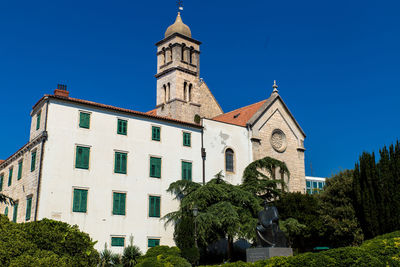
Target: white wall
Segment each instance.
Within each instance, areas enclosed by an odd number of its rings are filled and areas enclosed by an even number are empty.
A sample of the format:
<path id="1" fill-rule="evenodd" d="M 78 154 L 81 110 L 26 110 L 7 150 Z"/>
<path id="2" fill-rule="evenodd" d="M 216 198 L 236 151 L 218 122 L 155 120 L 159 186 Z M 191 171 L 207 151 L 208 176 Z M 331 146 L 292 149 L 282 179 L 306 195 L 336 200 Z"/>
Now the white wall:
<path id="1" fill-rule="evenodd" d="M 225 177 L 225 180 L 232 184 L 240 184 L 242 181 L 243 170 L 252 162 L 252 151 L 249 134 L 248 130 L 244 127 L 234 125 L 215 121 L 207 119 L 203 119 L 204 135 L 204 146 L 206 149 L 207 156 L 205 166 L 206 172 L 206 181 L 207 181 L 213 178 L 215 174 L 222 170 Z M 234 158 L 235 163 L 234 166 L 234 173 L 225 172 L 225 150 L 230 147 L 234 152 L 235 157 Z"/>
<path id="2" fill-rule="evenodd" d="M 100 250 L 104 248 L 105 241 L 110 248 L 111 235 L 123 235 L 127 245 L 131 233 L 134 237 L 134 244 L 139 246 L 144 253 L 147 249 L 147 237 L 161 238 L 161 245 L 174 245 L 173 238 L 173 227 L 164 228 L 164 221 L 148 217 L 148 195 L 161 195 L 161 217 L 167 213 L 177 209 L 178 204 L 166 190 L 171 183 L 181 178 L 181 160 L 192 161 L 193 167 L 192 174 L 194 182 L 201 182 L 202 178 L 201 143 L 201 130 L 163 121 L 159 121 L 118 114 L 112 111 L 102 110 L 56 100 L 51 100 L 49 107 L 47 128 L 48 132 L 48 140 L 45 147 L 42 182 L 39 204 L 39 219 L 46 217 L 63 221 L 72 224 L 77 224 L 82 231 L 89 233 L 94 240 L 99 240 L 95 247 Z M 80 187 L 88 189 L 87 213 L 80 213 L 72 212 L 72 205 L 73 187 Z M 74 169 L 76 145 L 90 145 L 90 170 Z M 126 216 L 112 215 L 112 193 L 114 191 L 127 192 L 126 201 Z M 114 149 L 128 152 L 127 169 L 127 174 L 114 174 Z M 149 178 L 149 161 L 150 155 L 162 156 L 162 170 L 161 179 Z M 79 128 L 79 110 L 91 112 L 90 129 Z M 117 135 L 117 118 L 128 119 L 128 136 Z M 161 126 L 161 142 L 151 141 L 151 125 Z M 186 147 L 182 145 L 182 130 L 191 132 L 192 147 Z M 113 248 L 116 252 L 122 249 Z"/>

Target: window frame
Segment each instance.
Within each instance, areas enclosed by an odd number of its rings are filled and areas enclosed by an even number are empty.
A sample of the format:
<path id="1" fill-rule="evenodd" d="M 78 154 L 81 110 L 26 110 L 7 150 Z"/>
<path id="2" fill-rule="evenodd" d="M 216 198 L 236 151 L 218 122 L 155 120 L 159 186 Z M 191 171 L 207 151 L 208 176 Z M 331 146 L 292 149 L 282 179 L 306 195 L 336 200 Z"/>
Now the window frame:
<path id="1" fill-rule="evenodd" d="M 16 223 L 18 219 L 18 210 L 19 202 L 17 201 L 16 200 L 13 208 L 13 214 L 12 221 Z"/>
<path id="2" fill-rule="evenodd" d="M 25 221 L 29 221 L 31 219 L 32 203 L 32 195 L 28 195 L 30 196 L 27 196 L 26 201 L 26 208 Z"/>
<path id="3" fill-rule="evenodd" d="M 114 173 L 119 174 L 127 174 L 128 162 L 128 152 L 116 150 L 114 150 Z M 119 162 L 120 160 L 120 166 L 118 166 L 122 169 L 117 170 L 117 156 L 118 154 L 120 157 Z M 123 166 L 123 159 L 122 161 L 124 154 L 125 156 L 125 166 Z M 122 168 L 125 167 L 125 169 Z"/>
<path id="4" fill-rule="evenodd" d="M 78 128 L 83 129 L 90 129 L 91 123 L 91 115 L 92 113 L 88 111 L 79 110 L 78 123 Z M 83 114 L 88 115 L 88 125 L 87 125 L 82 122 L 82 116 Z"/>
<path id="5" fill-rule="evenodd" d="M 191 132 L 189 132 L 183 131 L 182 136 L 183 139 L 182 144 L 185 147 L 191 147 Z M 189 136 L 189 143 L 187 143 L 189 144 L 185 143 L 186 139 L 185 136 Z"/>
<path id="6" fill-rule="evenodd" d="M 149 176 L 150 178 L 154 178 L 161 179 L 162 177 L 162 158 L 161 156 L 151 155 L 150 154 L 149 161 Z M 159 172 L 159 176 L 157 176 L 157 173 L 152 176 L 152 159 L 159 159 L 160 163 L 159 168 L 160 169 Z M 156 170 L 155 171 L 156 173 Z"/>
<path id="7" fill-rule="evenodd" d="M 72 190 L 72 213 L 80 213 L 87 214 L 88 210 L 89 189 L 90 188 L 74 187 L 73 187 Z M 83 210 L 80 203 L 82 202 L 82 195 L 80 195 L 79 204 L 80 204 L 78 208 L 77 206 L 77 210 L 75 210 L 75 191 L 81 191 L 81 192 L 85 191 L 86 193 L 86 201 L 84 209 L 84 212 Z"/>
<path id="8" fill-rule="evenodd" d="M 8 187 L 12 186 L 13 169 L 15 167 L 11 166 L 9 169 L 8 180 Z"/>
<path id="9" fill-rule="evenodd" d="M 127 201 L 127 192 L 121 191 L 112 191 L 112 211 L 111 209 L 112 215 L 121 216 L 126 216 L 127 211 L 126 213 L 127 207 L 126 205 Z M 124 200 L 124 208 L 123 212 L 115 210 L 114 201 L 116 200 L 114 199 L 117 194 L 120 195 L 125 195 Z M 119 205 L 119 209 L 120 207 L 122 205 Z"/>
<path id="10" fill-rule="evenodd" d="M 125 236 L 111 236 L 111 240 L 110 241 L 111 247 L 125 247 Z M 114 240 L 118 239 L 122 239 L 123 240 L 123 244 L 122 246 L 120 245 L 115 245 L 115 243 L 113 243 L 113 238 Z"/>
<path id="11" fill-rule="evenodd" d="M 192 161 L 182 160 L 181 161 L 181 180 L 193 181 L 193 163 Z M 185 165 L 190 166 L 190 179 L 185 179 L 184 176 L 184 167 Z"/>
<path id="12" fill-rule="evenodd" d="M 152 125 L 151 128 L 151 139 L 152 141 L 161 142 L 161 126 L 156 125 Z M 154 138 L 154 129 L 158 129 L 158 139 Z"/>
<path id="13" fill-rule="evenodd" d="M 40 129 L 41 115 L 41 109 L 36 115 L 36 131 Z"/>
<path id="14" fill-rule="evenodd" d="M 122 135 L 127 136 L 128 126 L 128 120 L 119 118 L 117 118 L 117 133 L 118 135 Z M 122 126 L 121 124 L 121 130 L 120 127 L 120 121 L 121 123 L 124 122 L 125 124 L 125 126 Z M 123 131 L 124 130 L 126 131 Z"/>
<path id="15" fill-rule="evenodd" d="M 147 248 L 151 248 L 153 247 L 160 246 L 161 241 L 160 243 L 161 238 L 157 237 L 148 237 L 147 240 Z M 149 246 L 150 240 L 152 241 L 156 241 L 157 239 L 158 243 L 158 244 L 154 246 Z"/>
<path id="16" fill-rule="evenodd" d="M 148 195 L 148 218 L 161 218 L 161 195 Z M 159 204 L 158 217 L 157 214 L 157 210 L 154 215 L 152 212 L 151 205 L 151 198 L 158 199 L 159 199 Z M 155 202 L 155 205 L 154 210 L 156 210 L 157 205 Z"/>
<path id="17" fill-rule="evenodd" d="M 84 145 L 78 144 L 76 144 L 75 147 L 75 153 L 74 168 L 76 169 L 85 170 L 89 170 L 90 168 L 90 160 L 91 156 L 90 154 L 91 146 Z M 82 165 L 82 161 L 80 166 L 79 164 L 78 166 L 78 148 L 88 149 L 89 153 L 88 154 L 88 158 L 87 167 L 84 167 L 87 165 Z"/>
<path id="18" fill-rule="evenodd" d="M 35 171 L 36 167 L 37 153 L 37 149 L 33 149 L 35 150 L 32 150 L 31 155 L 31 166 L 30 170 L 31 172 Z"/>
<path id="19" fill-rule="evenodd" d="M 18 160 L 18 169 L 17 180 L 20 180 L 22 177 L 23 165 L 23 161 L 22 158 L 19 162 Z"/>
<path id="20" fill-rule="evenodd" d="M 231 147 L 227 147 L 225 150 L 224 156 L 225 168 L 225 172 L 228 173 L 234 174 L 235 172 L 235 166 L 236 168 L 235 164 L 236 160 L 235 159 L 235 152 Z M 232 170 L 228 170 L 227 161 L 227 154 L 229 150 L 232 151 Z"/>
<path id="21" fill-rule="evenodd" d="M 4 179 L 4 173 L 1 173 L 0 176 L 0 193 L 3 189 Z"/>

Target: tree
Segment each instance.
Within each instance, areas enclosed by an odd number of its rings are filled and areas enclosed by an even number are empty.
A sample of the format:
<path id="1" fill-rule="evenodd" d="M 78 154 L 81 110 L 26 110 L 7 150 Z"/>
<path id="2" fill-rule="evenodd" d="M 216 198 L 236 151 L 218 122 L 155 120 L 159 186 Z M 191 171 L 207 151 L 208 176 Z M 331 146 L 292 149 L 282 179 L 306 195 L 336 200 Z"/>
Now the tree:
<path id="1" fill-rule="evenodd" d="M 282 219 L 279 223 L 279 226 L 281 230 L 285 233 L 286 236 L 288 241 L 289 247 L 291 247 L 293 243 L 293 239 L 298 236 L 302 234 L 305 230 L 306 229 L 306 225 L 299 223 L 298 220 L 297 220 L 293 218 L 289 218 L 286 220 L 282 221 Z"/>
<path id="2" fill-rule="evenodd" d="M 284 162 L 269 157 L 265 157 L 265 158 L 255 161 L 248 165 L 244 171 L 243 176 L 243 181 L 242 188 L 247 191 L 252 192 L 253 194 L 261 199 L 261 204 L 264 200 L 268 202 L 275 199 L 280 196 L 281 192 L 286 188 L 285 182 L 281 179 L 276 180 L 276 172 L 278 168 L 284 174 L 289 178 L 290 176 L 289 170 Z"/>
<path id="3" fill-rule="evenodd" d="M 234 238 L 244 238 L 251 240 L 255 240 L 255 227 L 257 223 L 257 214 L 260 209 L 259 200 L 251 193 L 243 189 L 239 186 L 232 185 L 223 180 L 223 176 L 220 171 L 215 177 L 206 184 L 202 186 L 190 181 L 179 181 L 172 183 L 167 191 L 175 195 L 180 201 L 179 211 L 168 213 L 164 218 L 167 224 L 174 223 L 175 227 L 175 239 L 180 240 L 194 236 L 194 220 L 196 221 L 197 229 L 197 236 L 200 245 L 204 247 L 208 244 L 225 238 L 229 241 L 227 245 L 228 259 L 232 258 Z M 199 212 L 195 219 L 193 216 L 192 210 L 196 206 Z M 193 248 L 193 243 L 185 244 Z M 186 228 L 183 232 L 181 227 Z M 184 237 L 179 235 L 185 233 Z M 192 224 L 191 228 L 187 227 Z"/>
<path id="4" fill-rule="evenodd" d="M 320 195 L 320 209 L 321 217 L 325 227 L 325 231 L 324 235 L 329 244 L 329 247 L 339 247 L 355 245 L 359 245 L 363 240 L 363 235 L 357 219 L 355 215 L 355 211 L 353 205 L 353 192 L 352 188 L 353 178 L 353 171 L 349 170 L 345 170 L 326 180 L 326 185 L 324 190 Z"/>
<path id="5" fill-rule="evenodd" d="M 124 267 L 132 267 L 137 264 L 137 261 L 138 259 L 141 255 L 142 254 L 138 246 L 133 245 L 133 236 L 130 236 L 130 244 L 126 247 L 124 249 L 122 256 L 122 263 Z"/>

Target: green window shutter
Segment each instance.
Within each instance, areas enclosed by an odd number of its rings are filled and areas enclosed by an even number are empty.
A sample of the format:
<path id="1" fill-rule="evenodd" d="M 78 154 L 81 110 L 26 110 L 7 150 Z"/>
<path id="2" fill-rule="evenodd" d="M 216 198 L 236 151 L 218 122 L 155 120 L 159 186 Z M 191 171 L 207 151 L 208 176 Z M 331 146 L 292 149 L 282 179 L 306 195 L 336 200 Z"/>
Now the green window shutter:
<path id="1" fill-rule="evenodd" d="M 160 244 L 160 239 L 148 239 L 148 246 L 149 248 L 153 247 L 161 245 Z"/>
<path id="2" fill-rule="evenodd" d="M 149 199 L 149 217 L 160 217 L 160 197 L 156 196 L 150 196 Z"/>
<path id="3" fill-rule="evenodd" d="M 31 213 L 32 197 L 28 197 L 30 198 L 27 198 L 26 215 L 26 221 L 30 220 L 31 214 Z"/>
<path id="4" fill-rule="evenodd" d="M 9 172 L 8 186 L 11 186 L 12 184 L 12 178 L 13 172 L 13 168 L 11 168 L 10 167 Z"/>
<path id="5" fill-rule="evenodd" d="M 111 246 L 124 247 L 124 243 L 125 239 L 124 237 L 112 237 L 111 240 Z"/>
<path id="6" fill-rule="evenodd" d="M 17 216 L 18 208 L 18 204 L 17 202 L 14 206 L 13 213 L 13 222 L 17 222 Z"/>
<path id="7" fill-rule="evenodd" d="M 185 146 L 189 146 L 190 148 L 191 144 L 191 133 L 185 133 L 184 131 L 183 136 L 183 145 Z"/>
<path id="8" fill-rule="evenodd" d="M 32 173 L 35 169 L 36 161 L 36 151 L 35 151 L 31 153 L 31 171 Z"/>
<path id="9" fill-rule="evenodd" d="M 6 207 L 5 210 L 4 215 L 7 216 L 8 216 L 8 207 Z"/>
<path id="10" fill-rule="evenodd" d="M 18 164 L 18 174 L 17 179 L 20 180 L 22 176 L 22 166 L 23 162 L 21 160 Z"/>
<path id="11" fill-rule="evenodd" d="M 89 113 L 81 112 L 80 113 L 80 119 L 79 126 L 80 128 L 84 128 L 89 129 L 90 127 L 90 115 Z"/>
<path id="12" fill-rule="evenodd" d="M 127 135 L 127 121 L 125 120 L 118 119 L 117 129 L 117 133 L 123 135 Z"/>
<path id="13" fill-rule="evenodd" d="M 127 166 L 127 153 L 115 152 L 115 163 L 114 172 L 117 173 L 121 173 L 126 174 Z"/>
<path id="14" fill-rule="evenodd" d="M 82 189 L 74 189 L 73 202 L 73 212 L 80 212 L 85 213 L 87 210 L 87 194 L 88 190 Z"/>
<path id="15" fill-rule="evenodd" d="M 76 149 L 76 157 L 75 166 L 76 168 L 85 169 L 89 169 L 90 147 L 85 147 L 77 146 Z"/>
<path id="16" fill-rule="evenodd" d="M 4 174 L 1 174 L 0 177 L 0 190 L 1 192 L 3 188 L 3 184 Z"/>
<path id="17" fill-rule="evenodd" d="M 152 126 L 152 140 L 159 141 L 160 141 L 160 127 Z"/>
<path id="18" fill-rule="evenodd" d="M 182 178 L 183 180 L 187 180 L 191 181 L 192 179 L 192 163 L 190 162 L 182 162 Z"/>
<path id="19" fill-rule="evenodd" d="M 126 199 L 126 193 L 118 193 L 114 192 L 113 195 L 113 214 L 116 215 L 125 215 Z"/>
<path id="20" fill-rule="evenodd" d="M 151 157 L 150 160 L 150 177 L 159 178 L 161 178 L 161 158 Z"/>
<path id="21" fill-rule="evenodd" d="M 37 115 L 36 126 L 36 130 L 39 130 L 40 126 L 41 117 L 41 113 L 40 111 Z"/>

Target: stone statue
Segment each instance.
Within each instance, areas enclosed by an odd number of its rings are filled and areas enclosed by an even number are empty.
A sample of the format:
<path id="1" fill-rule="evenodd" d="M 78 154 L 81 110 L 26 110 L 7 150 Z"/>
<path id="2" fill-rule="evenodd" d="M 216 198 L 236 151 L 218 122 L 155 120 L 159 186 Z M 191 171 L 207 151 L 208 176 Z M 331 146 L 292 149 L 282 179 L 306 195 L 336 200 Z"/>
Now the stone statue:
<path id="1" fill-rule="evenodd" d="M 284 234 L 279 228 L 279 217 L 277 209 L 275 206 L 268 206 L 266 202 L 264 204 L 264 209 L 258 213 L 258 217 L 259 221 L 256 227 L 257 241 L 257 247 L 287 247 L 287 242 Z"/>

